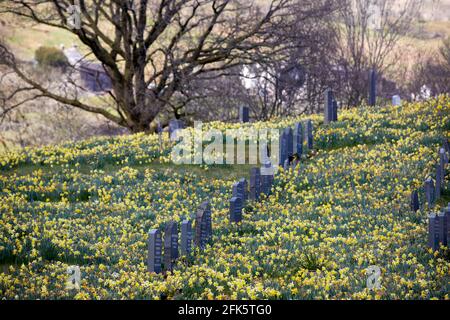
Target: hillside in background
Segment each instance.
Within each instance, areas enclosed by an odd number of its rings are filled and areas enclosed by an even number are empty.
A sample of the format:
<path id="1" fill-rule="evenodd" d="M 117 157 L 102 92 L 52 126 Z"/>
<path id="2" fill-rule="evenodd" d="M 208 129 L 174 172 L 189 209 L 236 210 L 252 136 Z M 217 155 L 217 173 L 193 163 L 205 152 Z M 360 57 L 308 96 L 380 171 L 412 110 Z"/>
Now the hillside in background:
<path id="1" fill-rule="evenodd" d="M 307 150 L 298 167 L 277 173 L 271 194 L 258 202 L 247 202 L 241 223 L 230 224 L 228 211 L 233 183 L 241 177 L 248 178 L 251 165 L 173 165 L 170 160 L 171 143 L 165 133 L 162 150 L 157 135 L 142 134 L 88 139 L 80 142 L 30 149 L 0 157 L 0 266 L 0 297 L 27 299 L 99 299 L 139 298 L 230 299 L 323 299 L 327 298 L 380 299 L 449 299 L 450 257 L 444 250 L 434 253 L 427 247 L 427 207 L 423 204 L 417 212 L 410 212 L 410 192 L 419 188 L 420 202 L 424 204 L 423 182 L 428 175 L 434 176 L 437 153 L 443 138 L 450 138 L 450 96 L 420 103 L 404 103 L 400 106 L 372 107 L 363 106 L 341 111 L 339 121 L 324 125 L 321 114 L 311 116 L 314 126 L 314 150 Z M 203 252 L 196 248 L 191 257 L 178 259 L 173 271 L 164 276 L 147 272 L 147 233 L 154 228 L 162 230 L 169 221 L 192 217 L 201 203 L 208 199 L 212 207 L 213 237 Z M 307 118 L 279 119 L 242 125 L 217 122 L 204 124 L 204 129 L 240 128 L 244 134 L 250 128 L 284 128 Z M 79 265 L 82 274 L 80 291 L 66 291 L 67 267 L 71 265 Z M 381 290 L 369 290 L 366 286 L 366 267 L 377 264 L 381 269 Z M 450 201 L 450 183 L 447 171 L 442 197 L 436 205 L 436 211 Z"/>

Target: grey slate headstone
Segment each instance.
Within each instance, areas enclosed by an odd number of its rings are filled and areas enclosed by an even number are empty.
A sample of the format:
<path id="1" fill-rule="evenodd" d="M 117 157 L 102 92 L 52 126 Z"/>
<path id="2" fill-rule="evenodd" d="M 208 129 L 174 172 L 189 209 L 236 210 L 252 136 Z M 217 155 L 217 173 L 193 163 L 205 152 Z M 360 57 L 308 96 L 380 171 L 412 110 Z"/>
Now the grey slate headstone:
<path id="1" fill-rule="evenodd" d="M 289 158 L 288 157 L 288 141 L 287 132 L 284 130 L 283 129 L 280 136 L 279 151 L 279 164 L 280 166 L 284 164 L 285 159 Z"/>
<path id="2" fill-rule="evenodd" d="M 178 226 L 176 222 L 172 221 L 167 224 L 165 228 L 164 241 L 164 266 L 166 270 L 173 270 L 173 265 L 179 254 L 178 251 Z"/>
<path id="3" fill-rule="evenodd" d="M 287 158 L 291 157 L 292 156 L 294 152 L 293 151 L 293 131 L 291 127 L 288 127 L 284 129 L 285 133 L 285 134 L 287 142 Z"/>
<path id="4" fill-rule="evenodd" d="M 424 186 L 426 202 L 427 202 L 429 207 L 432 207 L 434 202 L 433 193 L 434 195 L 434 186 L 433 182 L 431 178 L 427 178 L 425 181 L 425 186 Z"/>
<path id="5" fill-rule="evenodd" d="M 446 236 L 447 242 L 447 246 L 450 247 L 450 202 L 446 208 L 444 208 L 444 212 L 446 217 L 447 225 Z"/>
<path id="6" fill-rule="evenodd" d="M 313 127 L 312 122 L 309 118 L 306 123 L 306 132 L 307 146 L 309 150 L 312 150 L 313 148 Z"/>
<path id="7" fill-rule="evenodd" d="M 376 102 L 376 88 L 377 76 L 376 71 L 372 69 L 369 74 L 369 105 L 371 106 L 375 106 Z"/>
<path id="8" fill-rule="evenodd" d="M 249 122 L 249 108 L 244 106 L 241 106 L 239 111 L 239 115 L 240 121 L 241 123 L 245 123 Z"/>
<path id="9" fill-rule="evenodd" d="M 233 197 L 230 199 L 229 216 L 230 222 L 240 222 L 242 219 L 242 199 L 238 197 Z"/>
<path id="10" fill-rule="evenodd" d="M 261 189 L 261 180 L 260 169 L 256 167 L 252 168 L 251 167 L 250 176 L 250 199 L 258 201 L 260 197 Z"/>
<path id="11" fill-rule="evenodd" d="M 333 110 L 332 121 L 338 121 L 338 102 L 335 100 L 333 100 Z"/>
<path id="12" fill-rule="evenodd" d="M 211 216 L 211 211 L 210 206 L 208 200 L 202 203 L 197 211 L 196 217 L 195 234 L 195 243 L 199 248 L 204 249 L 206 246 L 207 241 L 211 238 L 212 233 Z"/>
<path id="13" fill-rule="evenodd" d="M 419 199 L 417 190 L 414 190 L 411 194 L 411 209 L 413 212 L 417 212 L 415 211 L 419 210 Z"/>
<path id="14" fill-rule="evenodd" d="M 156 229 L 151 229 L 148 234 L 148 252 L 147 267 L 149 272 L 161 273 L 161 269 L 162 257 L 162 245 L 161 232 Z"/>
<path id="15" fill-rule="evenodd" d="M 439 247 L 440 238 L 439 237 L 439 221 L 435 213 L 432 213 L 428 215 L 428 246 L 434 251 L 436 251 Z"/>
<path id="16" fill-rule="evenodd" d="M 294 138 L 294 153 L 298 155 L 299 158 L 301 158 L 303 151 L 303 127 L 301 123 L 299 122 L 295 124 L 294 129 L 293 140 Z"/>
<path id="17" fill-rule="evenodd" d="M 181 254 L 187 256 L 189 255 L 192 249 L 192 228 L 191 221 L 187 220 L 183 220 L 181 224 Z"/>
<path id="18" fill-rule="evenodd" d="M 274 178 L 273 175 L 273 170 L 270 161 L 267 161 L 261 170 L 261 192 L 267 195 L 271 194 L 270 193 Z"/>
<path id="19" fill-rule="evenodd" d="M 326 90 L 324 94 L 324 123 L 327 124 L 331 122 L 333 118 L 333 98 L 332 91 L 330 88 L 326 89 Z"/>

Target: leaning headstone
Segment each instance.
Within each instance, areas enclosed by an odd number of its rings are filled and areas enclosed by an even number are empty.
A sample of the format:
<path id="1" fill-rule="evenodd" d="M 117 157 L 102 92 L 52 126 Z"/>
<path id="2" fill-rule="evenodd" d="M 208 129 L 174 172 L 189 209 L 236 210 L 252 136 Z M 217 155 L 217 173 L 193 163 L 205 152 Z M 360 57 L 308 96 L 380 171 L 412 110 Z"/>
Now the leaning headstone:
<path id="1" fill-rule="evenodd" d="M 238 197 L 233 197 L 230 199 L 229 216 L 230 222 L 240 222 L 242 219 L 242 199 Z"/>
<path id="2" fill-rule="evenodd" d="M 329 87 L 328 89 L 326 89 L 324 96 L 324 123 L 327 124 L 333 121 L 333 98 L 332 91 Z"/>
<path id="3" fill-rule="evenodd" d="M 192 228 L 191 221 L 187 220 L 183 220 L 181 224 L 181 254 L 187 256 L 189 255 L 192 249 Z"/>
<path id="4" fill-rule="evenodd" d="M 338 121 L 338 102 L 335 100 L 333 100 L 333 114 L 332 121 Z"/>
<path id="5" fill-rule="evenodd" d="M 400 106 L 401 104 L 401 99 L 399 95 L 396 95 L 392 96 L 392 105 L 395 106 Z"/>
<path id="6" fill-rule="evenodd" d="M 240 193 L 240 189 L 239 182 L 235 182 L 232 186 L 232 197 L 241 197 L 241 199 L 243 195 Z"/>
<path id="7" fill-rule="evenodd" d="M 173 269 L 173 265 L 175 261 L 178 257 L 178 227 L 176 222 L 171 221 L 167 224 L 165 228 L 164 241 L 164 265 L 165 269 L 170 271 Z"/>
<path id="8" fill-rule="evenodd" d="M 425 197 L 429 207 L 432 207 L 433 205 L 434 200 L 433 197 L 434 190 L 434 186 L 433 182 L 431 178 L 427 178 L 425 181 L 425 188 L 424 186 L 425 192 Z"/>
<path id="9" fill-rule="evenodd" d="M 244 106 L 241 106 L 239 111 L 239 115 L 240 121 L 241 123 L 245 123 L 249 122 L 249 108 Z"/>
<path id="10" fill-rule="evenodd" d="M 417 212 L 415 211 L 419 210 L 419 199 L 417 190 L 414 190 L 411 194 L 411 209 L 413 212 Z"/>
<path id="11" fill-rule="evenodd" d="M 428 216 L 428 246 L 434 251 L 438 250 L 439 246 L 440 239 L 439 234 L 439 221 L 435 213 L 430 213 Z"/>
<path id="12" fill-rule="evenodd" d="M 371 106 L 375 106 L 376 102 L 376 84 L 377 78 L 376 71 L 373 69 L 372 69 L 369 74 L 369 105 Z"/>
<path id="13" fill-rule="evenodd" d="M 441 175 L 442 177 L 442 171 L 441 166 L 440 164 L 436 164 L 436 174 L 435 191 L 435 200 L 439 199 L 441 195 L 441 188 L 442 180 Z"/>
<path id="14" fill-rule="evenodd" d="M 147 267 L 149 272 L 161 273 L 162 253 L 162 245 L 161 232 L 156 229 L 151 229 L 148 234 L 148 252 Z"/>
<path id="15" fill-rule="evenodd" d="M 300 158 L 302 156 L 303 150 L 303 128 L 301 123 L 299 122 L 295 124 L 294 129 L 293 137 L 294 143 L 294 148 L 293 152 Z"/>
<path id="16" fill-rule="evenodd" d="M 312 150 L 313 148 L 313 128 L 312 121 L 309 119 L 308 118 L 306 125 L 306 132 L 307 146 L 309 150 Z"/>
<path id="17" fill-rule="evenodd" d="M 260 197 L 261 189 L 261 180 L 260 169 L 256 167 L 252 168 L 251 167 L 250 176 L 250 199 L 258 201 Z"/>

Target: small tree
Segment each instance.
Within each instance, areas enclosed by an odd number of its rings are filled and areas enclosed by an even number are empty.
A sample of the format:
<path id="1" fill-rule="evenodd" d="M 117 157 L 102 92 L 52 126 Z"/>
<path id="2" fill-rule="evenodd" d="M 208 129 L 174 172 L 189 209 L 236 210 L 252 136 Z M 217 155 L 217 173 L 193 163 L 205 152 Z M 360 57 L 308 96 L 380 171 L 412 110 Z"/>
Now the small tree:
<path id="1" fill-rule="evenodd" d="M 38 48 L 35 52 L 35 59 L 40 66 L 47 67 L 66 68 L 69 64 L 68 60 L 63 51 L 57 48 L 53 47 L 45 47 L 43 46 Z"/>

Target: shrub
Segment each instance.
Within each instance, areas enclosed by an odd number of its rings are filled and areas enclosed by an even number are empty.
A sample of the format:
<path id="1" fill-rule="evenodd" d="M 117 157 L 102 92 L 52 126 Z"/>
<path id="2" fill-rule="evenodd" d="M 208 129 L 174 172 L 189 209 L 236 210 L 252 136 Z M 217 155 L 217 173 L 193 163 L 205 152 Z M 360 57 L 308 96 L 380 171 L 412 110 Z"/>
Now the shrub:
<path id="1" fill-rule="evenodd" d="M 57 48 L 53 47 L 39 47 L 35 52 L 35 58 L 39 65 L 45 67 L 52 67 L 65 68 L 68 64 L 68 60 L 63 51 Z"/>

